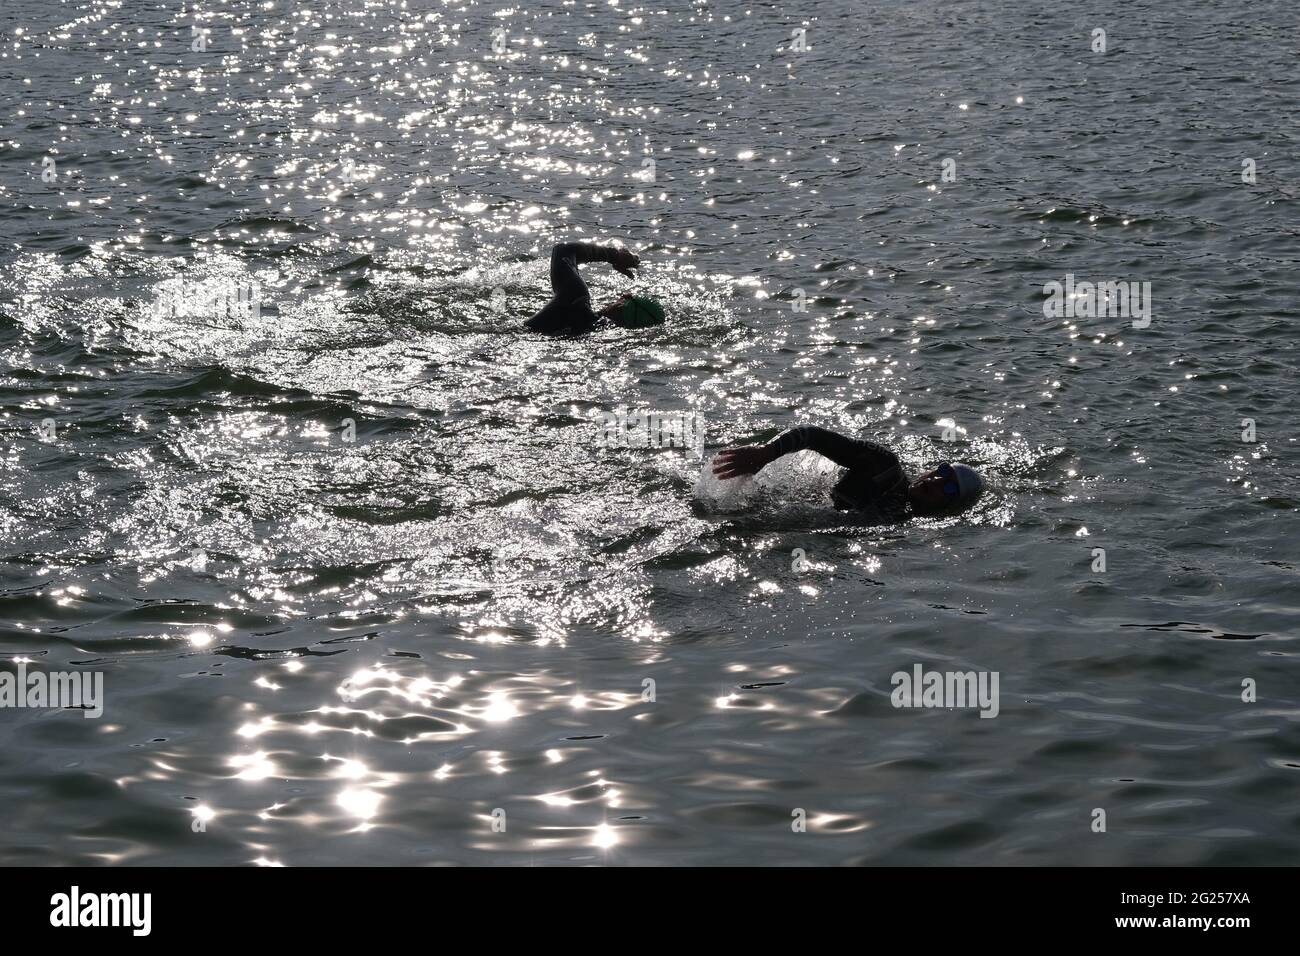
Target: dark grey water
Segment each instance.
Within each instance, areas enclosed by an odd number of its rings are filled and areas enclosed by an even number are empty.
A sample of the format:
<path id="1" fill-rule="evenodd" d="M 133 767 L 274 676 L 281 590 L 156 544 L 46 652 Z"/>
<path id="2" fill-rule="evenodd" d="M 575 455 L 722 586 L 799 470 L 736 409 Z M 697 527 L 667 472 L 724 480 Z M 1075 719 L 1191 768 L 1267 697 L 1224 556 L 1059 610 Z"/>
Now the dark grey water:
<path id="1" fill-rule="evenodd" d="M 0 403 L 0 668 L 104 674 L 104 716 L 59 709 L 0 709 L 0 860 L 8 863 L 275 864 L 535 863 L 1281 864 L 1300 851 L 1300 691 L 1297 637 L 1296 273 L 1300 263 L 1300 17 L 1293 2 L 1063 5 L 909 2 L 497 4 L 362 0 L 206 3 L 7 0 L 0 12 Z M 826 505 L 831 468 L 789 459 L 738 491 L 700 478 L 703 462 L 682 450 L 603 446 L 598 416 L 619 407 L 701 416 L 707 451 L 810 421 L 893 443 L 912 466 L 955 454 L 985 467 L 993 492 L 964 518 L 885 527 L 847 519 Z M 668 303 L 667 326 L 556 342 L 518 333 L 519 323 L 546 299 L 545 255 L 556 238 L 621 238 L 644 255 L 642 287 Z M 914 667 L 998 673 L 1000 713 L 891 707 L 891 674 Z M 1151 283 L 1151 317 L 1045 317 L 1043 286 L 1077 280 Z M 188 315 L 176 296 L 255 287 L 261 313 Z M 603 266 L 588 267 L 598 302 L 629 285 Z"/>

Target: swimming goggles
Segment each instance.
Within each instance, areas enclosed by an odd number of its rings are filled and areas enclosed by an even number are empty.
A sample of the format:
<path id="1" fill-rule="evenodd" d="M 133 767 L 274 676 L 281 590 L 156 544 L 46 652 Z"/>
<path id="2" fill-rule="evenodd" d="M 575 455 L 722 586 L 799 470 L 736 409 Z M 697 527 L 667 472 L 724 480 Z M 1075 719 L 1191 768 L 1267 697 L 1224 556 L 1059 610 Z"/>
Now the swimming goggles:
<path id="1" fill-rule="evenodd" d="M 960 490 L 956 477 L 955 471 L 949 463 L 945 462 L 939 465 L 935 470 L 938 475 L 946 480 L 943 486 L 944 493 L 950 497 L 958 497 Z"/>

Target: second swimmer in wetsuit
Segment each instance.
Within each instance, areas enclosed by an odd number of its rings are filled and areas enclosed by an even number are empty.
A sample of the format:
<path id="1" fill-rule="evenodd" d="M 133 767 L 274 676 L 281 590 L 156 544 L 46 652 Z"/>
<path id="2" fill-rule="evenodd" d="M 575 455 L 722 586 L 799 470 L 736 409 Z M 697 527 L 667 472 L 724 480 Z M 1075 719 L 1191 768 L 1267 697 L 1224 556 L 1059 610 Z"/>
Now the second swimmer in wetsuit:
<path id="1" fill-rule="evenodd" d="M 595 327 L 603 316 L 619 326 L 641 327 L 663 323 L 665 310 L 655 301 L 646 297 L 626 295 L 597 312 L 592 310 L 589 290 L 579 272 L 579 265 L 590 262 L 607 262 L 626 277 L 634 278 L 633 270 L 640 265 L 640 258 L 625 248 L 576 242 L 558 244 L 553 247 L 550 260 L 550 280 L 554 295 L 550 302 L 525 323 L 530 331 L 556 335 L 582 334 Z"/>
<path id="2" fill-rule="evenodd" d="M 874 507 L 886 512 L 901 512 L 907 509 L 918 515 L 932 515 L 959 511 L 973 503 L 983 491 L 984 483 L 978 472 L 966 464 L 945 462 L 909 482 L 897 454 L 884 446 L 868 440 L 851 438 L 817 426 L 798 426 L 765 444 L 738 447 L 721 451 L 713 462 L 713 473 L 719 480 L 754 474 L 781 456 L 809 448 L 848 470 L 831 491 L 833 504 L 844 511 Z"/>

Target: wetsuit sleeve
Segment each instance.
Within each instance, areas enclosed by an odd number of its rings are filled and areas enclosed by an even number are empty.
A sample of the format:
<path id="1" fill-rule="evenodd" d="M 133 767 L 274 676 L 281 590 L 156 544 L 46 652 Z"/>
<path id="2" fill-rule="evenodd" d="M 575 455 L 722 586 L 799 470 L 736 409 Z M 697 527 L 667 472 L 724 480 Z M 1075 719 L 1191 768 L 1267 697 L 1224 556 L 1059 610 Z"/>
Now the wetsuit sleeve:
<path id="1" fill-rule="evenodd" d="M 800 426 L 785 432 L 767 445 L 776 457 L 807 448 L 848 469 L 831 491 L 831 496 L 837 508 L 847 509 L 860 508 L 886 503 L 890 507 L 901 506 L 906 490 L 906 478 L 899 457 L 886 447 L 867 440 L 850 438 L 816 426 Z"/>
<path id="2" fill-rule="evenodd" d="M 874 442 L 861 439 L 854 439 L 817 426 L 797 426 L 774 439 L 766 445 L 778 457 L 808 448 L 849 470 L 864 470 L 870 472 L 879 472 L 898 464 L 898 457 L 887 448 Z"/>
<path id="3" fill-rule="evenodd" d="M 579 272 L 578 265 L 596 261 L 611 262 L 617 248 L 574 242 L 557 244 L 552 250 L 550 264 L 550 279 L 554 295 L 550 303 L 525 324 L 533 331 L 552 333 L 567 331 L 583 331 L 593 326 L 597 320 L 591 308 L 589 290 Z"/>

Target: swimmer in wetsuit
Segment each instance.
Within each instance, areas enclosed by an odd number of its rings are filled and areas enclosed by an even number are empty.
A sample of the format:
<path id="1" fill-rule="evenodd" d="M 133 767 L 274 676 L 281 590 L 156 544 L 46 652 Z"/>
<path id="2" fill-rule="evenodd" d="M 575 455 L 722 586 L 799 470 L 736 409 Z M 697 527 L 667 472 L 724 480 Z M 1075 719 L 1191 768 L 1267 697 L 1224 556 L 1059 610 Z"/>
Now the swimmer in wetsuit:
<path id="1" fill-rule="evenodd" d="M 530 331 L 556 335 L 582 334 L 594 328 L 603 316 L 619 326 L 636 328 L 659 324 L 664 321 L 664 310 L 654 299 L 638 296 L 626 295 L 596 312 L 592 310 L 589 291 L 579 272 L 579 265 L 595 261 L 607 262 L 628 278 L 635 278 L 632 270 L 640 265 L 640 258 L 625 248 L 576 242 L 556 244 L 552 250 L 550 262 L 550 279 L 554 295 L 550 302 L 525 323 Z"/>
<path id="2" fill-rule="evenodd" d="M 957 512 L 973 504 L 983 491 L 984 481 L 976 470 L 965 464 L 945 462 L 909 482 L 898 456 L 886 447 L 871 441 L 851 438 L 817 426 L 800 426 L 789 430 L 766 444 L 724 449 L 713 461 L 713 474 L 721 480 L 754 474 L 782 456 L 808 448 L 847 469 L 831 491 L 833 504 L 841 510 L 855 510 L 873 507 L 888 512 L 901 512 L 909 509 L 916 515 L 934 515 Z"/>

